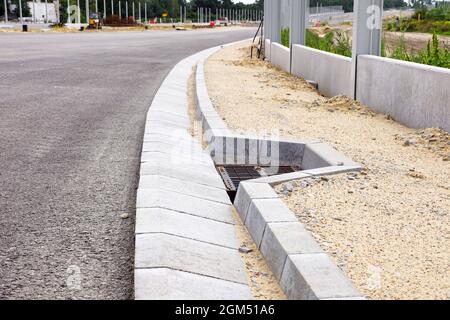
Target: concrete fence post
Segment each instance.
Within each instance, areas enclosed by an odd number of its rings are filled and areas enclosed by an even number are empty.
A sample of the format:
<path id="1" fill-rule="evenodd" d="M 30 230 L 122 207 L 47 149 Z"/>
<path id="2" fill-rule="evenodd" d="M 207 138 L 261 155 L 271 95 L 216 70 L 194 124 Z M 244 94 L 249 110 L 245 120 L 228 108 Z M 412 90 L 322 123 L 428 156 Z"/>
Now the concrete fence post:
<path id="1" fill-rule="evenodd" d="M 106 19 L 106 0 L 103 0 L 103 18 Z"/>
<path id="2" fill-rule="evenodd" d="M 271 22 L 270 15 L 270 11 L 271 1 L 273 0 L 264 0 L 264 35 L 265 39 L 270 40 L 271 36 L 271 28 L 270 24 Z"/>
<path id="3" fill-rule="evenodd" d="M 119 20 L 123 19 L 122 18 L 121 5 L 121 1 L 118 1 L 118 12 Z"/>
<path id="4" fill-rule="evenodd" d="M 306 24 L 307 14 L 308 0 L 295 0 L 290 2 L 290 40 L 290 73 L 292 73 L 293 49 L 293 45 L 298 44 L 305 45 L 306 39 Z"/>
<path id="5" fill-rule="evenodd" d="M 33 0 L 32 3 L 32 22 L 35 23 L 36 23 L 36 19 L 35 4 L 35 0 Z M 80 17 L 79 6 L 79 0 L 77 0 L 78 2 L 78 17 Z M 6 3 L 6 0 L 5 1 Z M 6 6 L 5 7 L 6 9 Z"/>
<path id="6" fill-rule="evenodd" d="M 133 1 L 132 6 L 132 13 L 133 23 L 135 20 L 135 4 Z"/>
<path id="7" fill-rule="evenodd" d="M 147 14 L 147 2 L 145 2 L 144 5 L 144 23 L 148 23 Z"/>
<path id="8" fill-rule="evenodd" d="M 356 89 L 357 63 L 358 55 L 364 54 L 380 56 L 381 54 L 381 40 L 382 24 L 383 0 L 355 0 L 354 5 L 352 39 L 352 58 L 351 77 L 353 92 L 353 98 L 356 99 Z"/>
<path id="9" fill-rule="evenodd" d="M 22 6 L 22 0 L 19 0 L 19 8 L 20 22 L 23 23 L 23 19 Z"/>
<path id="10" fill-rule="evenodd" d="M 126 12 L 126 20 L 128 24 L 128 15 L 129 17 L 128 10 L 128 3 L 126 0 L 125 12 L 126 10 L 125 14 Z"/>
<path id="11" fill-rule="evenodd" d="M 291 10 L 290 25 L 290 44 L 299 44 L 304 45 L 306 40 L 306 28 L 307 12 L 307 8 L 308 0 L 299 0 L 297 1 L 291 1 L 290 12 Z"/>
<path id="12" fill-rule="evenodd" d="M 271 42 L 274 42 L 281 43 L 280 24 L 281 0 L 272 0 L 271 3 L 271 10 L 270 14 L 271 24 L 270 22 L 271 28 Z"/>
<path id="13" fill-rule="evenodd" d="M 45 23 L 48 23 L 48 0 L 45 0 Z"/>
<path id="14" fill-rule="evenodd" d="M 4 0 L 4 12 L 5 22 L 8 22 L 8 14 L 7 10 L 8 12 L 7 7 L 8 9 L 7 4 L 7 0 Z"/>
<path id="15" fill-rule="evenodd" d="M 89 0 L 85 0 L 86 12 L 86 23 L 89 24 Z"/>

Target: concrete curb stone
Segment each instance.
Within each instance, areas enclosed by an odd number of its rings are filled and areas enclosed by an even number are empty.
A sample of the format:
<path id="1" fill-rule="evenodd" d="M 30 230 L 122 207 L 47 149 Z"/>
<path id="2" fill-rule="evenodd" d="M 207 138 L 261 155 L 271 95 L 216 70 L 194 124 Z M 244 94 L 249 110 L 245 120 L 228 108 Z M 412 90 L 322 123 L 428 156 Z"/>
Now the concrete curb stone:
<path id="1" fill-rule="evenodd" d="M 271 186 L 288 181 L 322 175 L 361 170 L 361 166 L 343 155 L 327 144 L 315 140 L 302 142 L 280 140 L 281 165 L 301 165 L 302 171 L 260 178 L 241 182 L 238 189 L 234 203 L 239 215 L 279 282 L 281 287 L 290 299 L 364 299 L 323 250 L 315 240 L 276 194 Z M 229 130 L 215 110 L 208 95 L 204 73 L 204 61 L 202 60 L 197 64 L 196 85 L 197 115 L 202 121 L 207 143 L 210 147 L 211 156 L 217 164 L 251 164 L 249 160 L 254 149 L 267 142 L 260 138 L 235 135 Z M 258 156 L 254 164 L 260 164 Z M 246 142 L 238 143 L 239 139 Z"/>
<path id="2" fill-rule="evenodd" d="M 232 208 L 223 183 L 210 156 L 196 139 L 188 133 L 191 123 L 188 113 L 187 88 L 187 81 L 195 64 L 217 50 L 218 47 L 199 52 L 179 62 L 168 75 L 157 92 L 147 115 L 141 159 L 140 181 L 137 193 L 135 271 L 135 299 L 252 299 L 242 260 L 238 251 L 240 245 L 236 237 Z"/>

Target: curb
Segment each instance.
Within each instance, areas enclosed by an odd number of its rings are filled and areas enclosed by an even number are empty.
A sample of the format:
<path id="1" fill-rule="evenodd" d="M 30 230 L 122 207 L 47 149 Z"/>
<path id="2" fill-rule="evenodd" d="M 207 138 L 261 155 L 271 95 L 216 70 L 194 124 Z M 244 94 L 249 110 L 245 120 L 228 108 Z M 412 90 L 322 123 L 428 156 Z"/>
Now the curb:
<path id="1" fill-rule="evenodd" d="M 283 290 L 289 299 L 352 299 L 359 300 L 364 298 L 355 288 L 351 282 L 332 261 L 302 224 L 276 194 L 271 186 L 284 182 L 296 179 L 361 170 L 361 166 L 343 155 L 327 144 L 315 141 L 278 140 L 281 159 L 279 163 L 289 165 L 296 164 L 305 170 L 244 181 L 240 183 L 234 204 L 244 224 L 269 265 Z M 204 58 L 197 64 L 196 85 L 197 115 L 202 123 L 210 153 L 216 164 L 259 164 L 262 146 L 272 145 L 273 140 L 263 138 L 234 135 L 216 111 L 208 95 L 204 73 Z M 250 162 L 251 154 L 257 149 L 258 156 L 254 163 Z"/>
<path id="2" fill-rule="evenodd" d="M 244 224 L 271 268 L 281 287 L 289 299 L 363 299 L 360 293 L 355 289 L 353 285 L 320 247 L 310 233 L 278 196 L 269 183 L 261 183 L 250 181 L 241 182 L 238 190 L 234 204 Z"/>
<path id="3" fill-rule="evenodd" d="M 144 299 L 195 300 L 252 299 L 242 259 L 238 251 L 239 245 L 236 236 L 231 204 L 219 175 L 210 156 L 196 139 L 189 134 L 190 122 L 188 111 L 187 92 L 188 88 L 187 81 L 192 72 L 192 67 L 200 60 L 215 52 L 218 47 L 202 51 L 183 60 L 176 65 L 165 79 L 155 96 L 147 115 L 141 159 L 140 178 L 137 194 L 135 242 L 135 299 Z"/>

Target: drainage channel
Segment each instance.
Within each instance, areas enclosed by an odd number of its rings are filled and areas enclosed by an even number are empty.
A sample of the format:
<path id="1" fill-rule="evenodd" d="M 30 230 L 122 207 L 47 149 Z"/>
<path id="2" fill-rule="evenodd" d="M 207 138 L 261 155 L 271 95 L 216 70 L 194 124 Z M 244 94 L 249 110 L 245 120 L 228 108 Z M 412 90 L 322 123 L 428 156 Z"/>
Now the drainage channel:
<path id="1" fill-rule="evenodd" d="M 216 165 L 216 168 L 220 175 L 226 187 L 227 192 L 231 201 L 234 202 L 234 201 L 240 182 L 243 181 L 269 176 L 299 171 L 301 167 L 295 166 L 289 166 L 271 167 L 267 166 L 235 165 Z"/>

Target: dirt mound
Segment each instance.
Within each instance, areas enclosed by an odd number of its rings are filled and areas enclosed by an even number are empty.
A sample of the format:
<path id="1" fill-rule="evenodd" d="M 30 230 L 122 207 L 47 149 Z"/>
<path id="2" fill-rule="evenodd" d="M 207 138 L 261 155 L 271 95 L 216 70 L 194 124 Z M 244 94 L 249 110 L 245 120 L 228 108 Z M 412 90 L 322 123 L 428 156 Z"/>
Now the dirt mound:
<path id="1" fill-rule="evenodd" d="M 432 152 L 442 157 L 442 161 L 450 161 L 450 136 L 447 132 L 442 129 L 438 128 L 427 128 L 425 129 L 421 129 L 409 134 L 398 134 L 395 136 L 395 140 L 399 140 L 403 146 L 408 147 L 420 147 L 429 149 Z"/>

